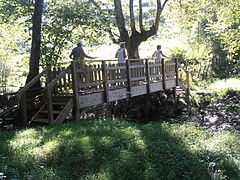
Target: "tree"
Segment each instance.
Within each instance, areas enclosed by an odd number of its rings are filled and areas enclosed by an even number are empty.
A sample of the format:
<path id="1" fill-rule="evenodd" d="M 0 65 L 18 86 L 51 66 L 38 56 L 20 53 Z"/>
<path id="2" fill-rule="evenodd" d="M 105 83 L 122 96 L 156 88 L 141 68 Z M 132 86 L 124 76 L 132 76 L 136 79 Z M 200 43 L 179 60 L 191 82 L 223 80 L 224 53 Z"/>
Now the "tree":
<path id="1" fill-rule="evenodd" d="M 106 33 L 110 27 L 109 24 L 111 23 L 108 17 L 108 12 L 101 9 L 101 6 L 106 6 L 99 2 L 97 3 L 91 0 L 83 1 L 72 1 L 61 0 L 57 1 L 53 1 L 49 2 L 46 6 L 46 12 L 44 15 L 44 20 L 42 28 L 43 40 L 43 45 L 41 48 L 43 62 L 42 60 L 41 64 L 43 67 L 48 63 L 54 64 L 69 57 L 70 56 L 63 53 L 68 49 L 72 47 L 72 42 L 76 42 L 77 39 L 83 39 L 88 44 L 92 43 L 96 43 L 100 41 L 102 37 L 106 36 Z"/>
<path id="2" fill-rule="evenodd" d="M 43 0 L 35 0 L 35 4 L 33 17 L 32 36 L 31 54 L 30 58 L 29 67 L 29 73 L 27 77 L 26 84 L 39 74 L 39 68 L 40 54 L 41 36 L 41 26 L 42 20 L 43 4 Z M 36 86 L 36 87 L 40 87 L 40 81 Z"/>
<path id="3" fill-rule="evenodd" d="M 112 35 L 112 38 L 114 42 L 125 41 L 127 46 L 126 46 L 128 54 L 128 58 L 131 59 L 139 58 L 138 48 L 141 43 L 157 33 L 159 27 L 161 14 L 168 0 L 164 0 L 162 4 L 160 0 L 156 0 L 156 5 L 157 3 L 156 9 L 155 20 L 150 27 L 147 31 L 145 27 L 144 28 L 143 19 L 143 7 L 142 0 L 139 0 L 139 20 L 138 27 L 137 29 L 136 23 L 136 19 L 134 13 L 134 0 L 130 0 L 129 3 L 130 23 L 130 27 L 128 28 L 127 29 L 125 20 L 123 12 L 121 0 L 114 0 L 116 24 L 118 28 L 120 36 L 118 40 L 116 40 Z"/>

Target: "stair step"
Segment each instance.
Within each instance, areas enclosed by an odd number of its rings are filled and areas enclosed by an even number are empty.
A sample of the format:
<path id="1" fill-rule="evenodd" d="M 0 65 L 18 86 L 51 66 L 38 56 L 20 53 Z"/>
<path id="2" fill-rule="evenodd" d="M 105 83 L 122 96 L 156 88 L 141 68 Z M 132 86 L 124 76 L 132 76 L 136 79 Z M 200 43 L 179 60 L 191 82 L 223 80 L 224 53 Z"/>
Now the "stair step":
<path id="1" fill-rule="evenodd" d="M 67 104 L 63 102 L 54 102 L 51 104 L 56 105 L 65 106 Z"/>
<path id="2" fill-rule="evenodd" d="M 66 104 L 69 100 L 69 99 L 73 97 L 71 96 L 64 96 L 60 95 L 57 95 L 53 96 L 53 97 L 52 101 L 53 99 L 53 103 L 65 103 Z"/>
<path id="3" fill-rule="evenodd" d="M 32 122 L 36 122 L 45 123 L 49 123 L 49 120 L 47 119 L 36 119 L 32 120 Z"/>
<path id="4" fill-rule="evenodd" d="M 62 111 L 54 110 L 53 110 L 54 115 L 55 114 L 58 114 Z M 46 110 L 41 111 L 39 112 L 42 113 L 47 114 L 49 112 Z"/>

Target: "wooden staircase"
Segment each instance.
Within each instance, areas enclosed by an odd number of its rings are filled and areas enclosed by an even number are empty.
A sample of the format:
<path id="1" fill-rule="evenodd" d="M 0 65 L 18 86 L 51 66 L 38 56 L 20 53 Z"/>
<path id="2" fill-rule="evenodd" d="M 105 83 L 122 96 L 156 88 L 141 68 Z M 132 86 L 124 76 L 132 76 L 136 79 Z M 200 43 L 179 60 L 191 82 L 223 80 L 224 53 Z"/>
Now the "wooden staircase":
<path id="1" fill-rule="evenodd" d="M 68 96 L 64 95 L 56 95 L 52 97 L 52 111 L 50 112 L 49 113 L 47 101 L 46 103 L 45 101 L 43 104 L 36 114 L 31 118 L 30 123 L 34 123 L 53 124 L 59 124 L 63 122 L 68 114 L 69 114 L 73 107 L 73 96 L 69 95 Z M 53 119 L 54 120 L 50 121 L 49 115 L 50 117 L 52 113 L 53 117 Z"/>
<path id="2" fill-rule="evenodd" d="M 72 74 L 72 65 L 70 65 L 65 68 L 57 69 L 49 66 L 39 74 L 24 87 L 20 89 L 21 90 L 14 94 L 14 98 L 16 99 L 16 104 L 14 104 L 19 111 L 21 117 L 15 119 L 19 121 L 20 118 L 22 120 L 21 124 L 25 126 L 32 124 L 59 124 L 63 122 L 70 113 L 73 108 L 74 104 L 73 92 L 71 92 L 72 86 L 72 78 L 69 77 L 73 76 Z M 39 89 L 33 90 L 34 85 L 41 79 L 45 79 L 42 84 L 45 85 L 44 87 Z M 0 119 L 3 119 L 2 116 L 6 119 L 6 113 L 0 113 Z"/>

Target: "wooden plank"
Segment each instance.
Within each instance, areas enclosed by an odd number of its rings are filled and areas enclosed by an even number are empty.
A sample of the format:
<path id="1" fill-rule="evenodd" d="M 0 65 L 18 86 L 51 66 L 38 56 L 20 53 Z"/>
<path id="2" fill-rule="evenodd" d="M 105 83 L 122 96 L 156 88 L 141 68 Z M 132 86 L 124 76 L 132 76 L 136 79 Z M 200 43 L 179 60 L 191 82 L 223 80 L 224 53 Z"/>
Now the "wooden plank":
<path id="1" fill-rule="evenodd" d="M 146 85 L 138 85 L 140 86 L 136 86 L 132 87 L 132 97 L 138 96 L 141 95 L 147 94 L 147 89 Z"/>
<path id="2" fill-rule="evenodd" d="M 16 94 L 17 99 L 18 98 L 20 98 L 22 94 L 23 94 L 31 87 L 39 80 L 40 80 L 40 78 L 50 70 L 50 67 L 48 67 L 39 74 L 32 80 L 23 88 Z"/>
<path id="3" fill-rule="evenodd" d="M 69 71 L 68 70 L 63 78 L 63 82 L 64 90 L 67 90 L 67 75 Z"/>
<path id="4" fill-rule="evenodd" d="M 149 62 L 147 58 L 145 64 L 146 62 L 146 70 L 147 82 L 147 86 L 146 84 L 147 90 L 148 95 L 150 92 L 150 71 Z"/>
<path id="5" fill-rule="evenodd" d="M 70 112 L 73 107 L 74 102 L 73 104 L 73 98 L 71 98 L 68 102 L 64 108 L 54 121 L 53 125 L 54 124 L 60 124 L 64 121 L 66 117 Z"/>
<path id="6" fill-rule="evenodd" d="M 162 83 L 154 82 L 155 83 L 151 83 L 150 86 L 150 93 L 157 92 L 163 90 Z"/>
<path id="7" fill-rule="evenodd" d="M 129 97 L 128 93 L 127 88 L 120 88 L 122 89 L 118 89 L 109 91 L 109 100 L 110 102 L 119 100 L 128 98 Z"/>
<path id="8" fill-rule="evenodd" d="M 115 66 L 107 67 L 107 70 L 112 70 L 110 71 L 115 70 L 120 70 L 118 69 L 122 70 L 126 70 L 126 66 L 122 66 L 122 64 L 119 64 L 119 66 Z"/>
<path id="9" fill-rule="evenodd" d="M 96 92 L 98 93 L 87 94 L 79 95 L 79 97 L 80 107 L 83 108 L 92 106 L 97 105 L 103 104 L 105 102 L 104 97 L 104 92 Z M 109 93 L 109 102 L 115 101 L 117 100 L 124 99 L 128 98 L 128 92 L 126 88 L 121 88 L 123 89 L 119 89 L 111 90 L 107 93 Z"/>
<path id="10" fill-rule="evenodd" d="M 166 88 L 165 75 L 165 66 L 164 59 L 162 59 L 162 84 L 164 91 Z"/>
<path id="11" fill-rule="evenodd" d="M 53 124 L 54 116 L 53 117 L 53 112 L 52 97 L 52 91 L 48 86 L 46 89 L 46 98 L 47 104 L 48 116 L 49 124 Z"/>
<path id="12" fill-rule="evenodd" d="M 99 85 L 102 85 L 102 82 L 98 81 L 99 82 L 86 83 L 82 84 L 78 84 L 78 88 L 85 88 Z"/>
<path id="13" fill-rule="evenodd" d="M 21 106 L 21 108 L 22 118 L 24 126 L 26 126 L 28 123 L 27 107 L 26 97 L 26 93 L 23 93 L 21 96 L 20 102 Z"/>
<path id="14" fill-rule="evenodd" d="M 102 104 L 104 103 L 104 97 L 103 92 L 98 92 L 96 93 L 83 95 L 79 95 L 79 100 L 80 108 L 83 108 L 92 106 Z"/>
<path id="15" fill-rule="evenodd" d="M 32 122 L 46 123 L 49 123 L 49 120 L 47 119 L 33 119 Z"/>
<path id="16" fill-rule="evenodd" d="M 146 76 L 141 77 L 131 78 L 132 81 L 137 81 L 144 80 L 148 77 Z"/>
<path id="17" fill-rule="evenodd" d="M 126 66 L 127 80 L 127 89 L 129 92 L 129 96 L 131 99 L 131 91 L 132 85 L 131 74 L 130 65 L 130 61 L 128 60 L 126 60 Z"/>
<path id="18" fill-rule="evenodd" d="M 155 67 L 159 67 L 159 63 L 157 62 L 153 63 L 152 61 L 150 64 L 149 62 L 149 66 L 150 68 Z"/>
<path id="19" fill-rule="evenodd" d="M 51 66 L 49 66 L 49 70 L 47 72 L 47 78 L 45 87 L 51 82 L 53 77 L 52 78 Z"/>
<path id="20" fill-rule="evenodd" d="M 98 68 L 100 68 L 100 70 L 98 72 L 98 81 L 100 82 L 102 82 L 102 78 L 101 71 L 102 69 L 101 64 L 98 64 Z M 103 86 L 99 85 L 98 88 L 101 89 L 102 87 Z M 101 84 L 102 84 L 103 83 L 101 83 Z"/>
<path id="21" fill-rule="evenodd" d="M 74 108 L 75 106 L 74 110 L 73 115 L 76 120 L 79 120 L 80 118 L 80 105 L 79 101 L 78 86 L 77 81 L 78 83 L 77 68 L 77 62 L 75 62 L 73 61 L 70 67 L 71 67 L 72 71 L 72 84 L 73 88 L 74 100 Z"/>
<path id="22" fill-rule="evenodd" d="M 62 77 L 63 79 L 66 73 L 64 74 L 63 75 L 58 81 L 59 92 L 60 91 L 64 90 L 63 89 L 63 86 Z M 64 69 L 64 67 L 60 68 L 62 67 L 58 67 L 58 74 L 60 74 L 60 71 L 61 73 Z M 57 82 L 56 83 L 57 85 Z"/>
<path id="23" fill-rule="evenodd" d="M 40 112 L 45 108 L 46 108 L 46 103 L 44 103 L 37 112 L 31 119 L 31 121 L 34 121 Z M 47 112 L 48 114 L 48 111 Z"/>
<path id="24" fill-rule="evenodd" d="M 72 75 L 71 68 L 70 70 L 67 75 L 68 75 L 68 87 L 69 89 L 73 89 L 72 84 L 72 78 L 71 73 Z"/>
<path id="25" fill-rule="evenodd" d="M 109 102 L 108 91 L 108 76 L 106 68 L 107 68 L 106 63 L 105 61 L 102 61 L 102 69 L 103 81 L 104 95 L 104 99 L 107 104 Z"/>
<path id="26" fill-rule="evenodd" d="M 170 89 L 176 86 L 176 84 L 175 79 L 167 79 L 165 83 L 166 84 L 165 88 L 168 89 Z"/>
<path id="27" fill-rule="evenodd" d="M 146 65 L 138 64 L 133 64 L 135 65 L 131 65 L 130 68 L 131 69 L 138 69 L 146 67 L 144 66 Z M 135 61 L 134 63 L 136 63 Z"/>

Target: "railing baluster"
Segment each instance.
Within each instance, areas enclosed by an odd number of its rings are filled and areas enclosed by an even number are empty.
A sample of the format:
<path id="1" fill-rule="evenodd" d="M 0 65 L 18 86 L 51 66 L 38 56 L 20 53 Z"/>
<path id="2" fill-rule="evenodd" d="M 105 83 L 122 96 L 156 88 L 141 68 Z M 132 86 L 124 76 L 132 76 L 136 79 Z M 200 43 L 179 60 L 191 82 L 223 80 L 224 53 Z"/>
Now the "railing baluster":
<path id="1" fill-rule="evenodd" d="M 103 82 L 104 94 L 104 98 L 106 103 L 110 102 L 109 101 L 108 92 L 108 77 L 106 63 L 105 61 L 102 61 L 102 78 Z"/>
<path id="2" fill-rule="evenodd" d="M 127 86 L 128 84 L 127 89 L 129 93 L 129 96 L 131 99 L 132 95 L 132 91 L 131 93 L 132 88 L 131 73 L 130 64 L 130 60 L 126 60 L 126 65 L 127 79 Z"/>
<path id="3" fill-rule="evenodd" d="M 176 86 L 180 85 L 179 84 L 179 79 L 178 66 L 178 59 L 176 58 L 174 59 L 175 63 L 175 67 L 176 77 Z"/>
<path id="4" fill-rule="evenodd" d="M 149 95 L 150 91 L 150 73 L 149 62 L 147 58 L 146 60 L 146 64 L 145 62 L 146 67 L 146 71 L 147 81 L 147 92 Z"/>
<path id="5" fill-rule="evenodd" d="M 162 61 L 162 82 L 163 90 L 167 89 L 166 88 L 166 83 L 165 70 L 165 66 L 164 59 L 162 59 L 161 63 Z"/>

